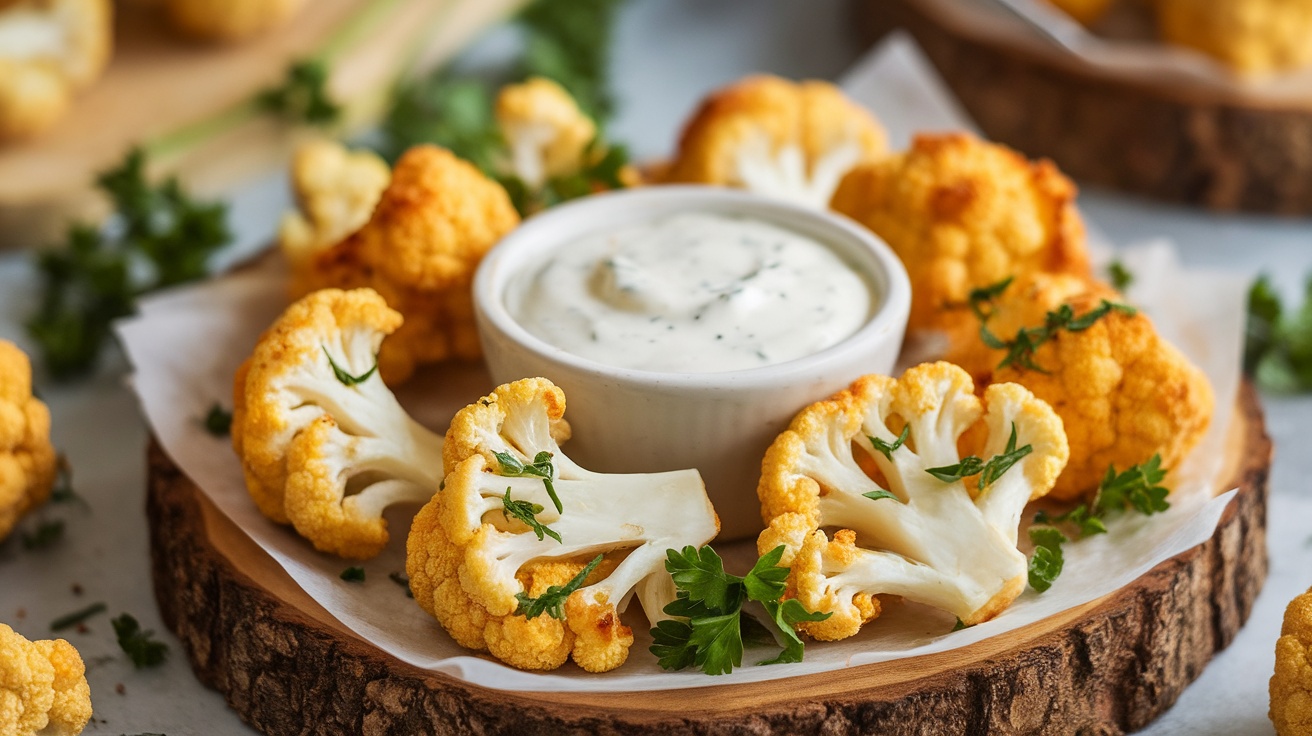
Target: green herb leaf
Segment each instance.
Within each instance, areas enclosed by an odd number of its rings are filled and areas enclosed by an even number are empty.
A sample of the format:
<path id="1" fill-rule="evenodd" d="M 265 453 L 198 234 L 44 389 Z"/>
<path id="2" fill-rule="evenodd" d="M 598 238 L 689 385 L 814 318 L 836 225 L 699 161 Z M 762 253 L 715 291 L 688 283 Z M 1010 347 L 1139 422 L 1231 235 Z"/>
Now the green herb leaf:
<path id="1" fill-rule="evenodd" d="M 678 589 L 687 595 L 690 600 L 704 604 L 711 611 L 725 612 L 739 608 L 747 592 L 742 578 L 728 574 L 724 571 L 722 558 L 708 545 L 698 549 L 690 545 L 681 551 L 667 550 L 666 570 L 670 573 Z"/>
<path id="2" fill-rule="evenodd" d="M 972 627 L 966 624 L 958 617 L 955 622 L 954 627 L 950 630 L 953 632 L 959 631 Z"/>
<path id="3" fill-rule="evenodd" d="M 212 435 L 216 437 L 224 437 L 229 436 L 233 415 L 216 402 L 211 407 L 205 417 L 204 421 L 204 425 L 207 431 Z"/>
<path id="4" fill-rule="evenodd" d="M 891 461 L 893 452 L 902 447 L 909 436 L 910 426 L 908 423 L 903 429 L 895 441 L 890 444 L 877 437 L 867 435 L 868 440 L 870 441 L 875 450 L 884 455 L 887 459 Z"/>
<path id="5" fill-rule="evenodd" d="M 389 579 L 400 586 L 405 589 L 406 594 L 408 598 L 414 598 L 414 596 L 410 586 L 410 580 L 406 574 L 399 572 L 393 572 L 388 575 Z"/>
<path id="6" fill-rule="evenodd" d="M 21 535 L 22 546 L 27 550 L 39 550 L 49 548 L 63 539 L 66 524 L 61 520 L 42 520 L 38 524 L 34 532 L 30 533 L 24 531 Z"/>
<path id="7" fill-rule="evenodd" d="M 878 489 L 862 494 L 864 497 L 873 500 L 890 499 L 900 503 L 902 501 L 896 495 L 888 491 L 882 489 Z"/>
<path id="8" fill-rule="evenodd" d="M 530 620 L 545 613 L 558 620 L 565 620 L 564 605 L 569 596 L 580 588 L 604 558 L 604 554 L 598 554 L 595 558 L 568 582 L 563 586 L 551 586 L 541 595 L 535 598 L 522 591 L 516 593 L 517 607 L 514 614 L 521 615 Z"/>
<path id="9" fill-rule="evenodd" d="M 51 631 L 56 632 L 77 626 L 83 623 L 91 617 L 107 610 L 107 605 L 102 602 L 97 602 L 77 611 L 67 614 L 56 619 L 51 624 Z"/>
<path id="10" fill-rule="evenodd" d="M 766 665 L 784 663 L 794 663 L 803 661 L 805 644 L 795 631 L 795 624 L 802 621 L 822 621 L 827 619 L 833 614 L 826 612 L 809 612 L 797 599 L 789 599 L 776 602 L 768 601 L 763 604 L 785 639 L 784 650 L 776 657 L 759 662 L 760 665 Z"/>
<path id="11" fill-rule="evenodd" d="M 973 455 L 964 458 L 957 464 L 926 469 L 927 473 L 946 483 L 953 483 L 978 474 L 984 469 L 985 463 L 981 458 Z"/>
<path id="12" fill-rule="evenodd" d="M 548 536 L 563 544 L 562 538 L 558 533 L 539 521 L 535 516 L 544 511 L 544 507 L 538 504 L 522 500 L 511 499 L 512 488 L 508 487 L 502 500 L 505 513 L 508 518 L 516 519 L 529 526 L 540 542 Z"/>
<path id="13" fill-rule="evenodd" d="M 1119 260 L 1113 260 L 1109 266 L 1108 271 L 1112 286 L 1119 292 L 1124 292 L 1134 281 L 1134 274 Z"/>
<path id="14" fill-rule="evenodd" d="M 321 60 L 301 60 L 292 63 L 288 68 L 285 78 L 280 86 L 262 91 L 255 100 L 262 110 L 277 114 L 293 122 L 322 126 L 326 126 L 336 122 L 341 117 L 341 107 L 327 94 L 328 69 Z"/>
<path id="15" fill-rule="evenodd" d="M 1168 489 L 1159 485 L 1168 471 L 1160 467 L 1161 457 L 1156 453 L 1148 462 L 1132 466 L 1117 474 L 1114 466 L 1110 466 L 1100 485 L 1094 504 L 1096 509 L 1101 512 L 1117 511 L 1129 506 L 1146 515 L 1150 515 L 1169 509 L 1170 505 L 1166 499 L 1169 493 Z"/>
<path id="16" fill-rule="evenodd" d="M 51 502 L 57 504 L 77 504 L 86 509 L 90 508 L 89 503 L 76 493 L 73 484 L 72 468 L 65 455 L 61 452 L 57 457 L 57 471 L 56 482 L 51 494 Z"/>
<path id="17" fill-rule="evenodd" d="M 746 611 L 740 611 L 740 629 L 742 633 L 742 638 L 745 647 L 760 646 L 778 646 L 775 638 L 770 629 L 754 616 Z"/>
<path id="18" fill-rule="evenodd" d="M 160 665 L 165 659 L 169 650 L 168 645 L 153 639 L 153 631 L 142 630 L 137 620 L 129 614 L 124 613 L 111 621 L 119 645 L 138 669 Z"/>
<path id="19" fill-rule="evenodd" d="M 1028 573 L 1029 584 L 1039 593 L 1046 592 L 1061 573 L 1064 565 L 1062 546 L 1069 539 L 1059 530 L 1051 527 L 1033 526 L 1029 528 L 1029 536 L 1035 547 L 1029 562 Z"/>
<path id="20" fill-rule="evenodd" d="M 378 369 L 378 364 L 376 355 L 373 366 L 363 373 L 357 376 L 351 374 L 337 364 L 325 346 L 321 347 L 337 380 L 345 386 L 350 387 L 363 383 L 371 377 Z"/>
<path id="21" fill-rule="evenodd" d="M 980 335 L 982 341 L 991 349 L 1007 350 L 1007 354 L 997 366 L 999 370 L 1010 366 L 1042 373 L 1048 372 L 1034 361 L 1035 352 L 1062 331 L 1079 332 L 1088 329 L 1113 311 L 1132 316 L 1137 313 L 1136 308 L 1102 298 L 1100 305 L 1078 318 L 1069 304 L 1064 304 L 1055 310 L 1046 313 L 1043 325 L 1036 327 L 1023 327 L 1018 330 L 1016 336 L 1008 341 L 999 338 L 987 329 L 986 322 L 991 313 L 985 314 L 977 310 L 981 320 Z"/>
<path id="22" fill-rule="evenodd" d="M 690 620 L 691 631 L 688 643 L 695 648 L 694 664 L 710 675 L 728 674 L 742 663 L 743 645 L 740 628 L 739 612 L 735 610 L 724 614 L 698 617 Z"/>
<path id="23" fill-rule="evenodd" d="M 977 318 L 982 322 L 987 321 L 994 313 L 994 300 L 1002 294 L 1011 284 L 1014 280 L 1015 276 L 1009 276 L 1004 279 L 989 285 L 971 290 L 968 295 L 968 305 Z"/>
<path id="24" fill-rule="evenodd" d="M 1017 436 L 1017 426 L 1012 422 L 1010 436 L 1003 453 L 992 458 L 986 463 L 980 475 L 979 488 L 983 490 L 989 487 L 1000 478 L 1017 462 L 1032 452 L 1032 446 L 1028 444 L 1020 448 L 1016 448 Z"/>
<path id="25" fill-rule="evenodd" d="M 536 455 L 532 464 L 526 465 L 513 455 L 505 452 L 495 452 L 494 455 L 498 462 L 499 468 L 499 474 L 505 477 L 538 477 L 543 480 L 546 490 L 558 513 L 563 513 L 563 507 L 554 487 L 553 479 L 555 472 L 552 460 L 553 454 L 547 451 L 540 451 Z"/>
<path id="26" fill-rule="evenodd" d="M 349 582 L 354 582 L 363 583 L 366 579 L 366 572 L 364 568 L 359 566 L 352 566 L 343 570 L 339 575 L 340 579 Z"/>
<path id="27" fill-rule="evenodd" d="M 658 664 L 664 669 L 670 671 L 680 670 L 693 665 L 697 654 L 697 648 L 691 643 L 692 627 L 686 620 L 668 619 L 659 622 L 651 631 L 653 643 L 648 650 L 658 658 Z"/>
<path id="28" fill-rule="evenodd" d="M 114 320 L 134 313 L 137 297 L 155 290 L 205 277 L 210 256 L 232 239 L 226 224 L 226 206 L 218 203 L 204 203 L 191 199 L 173 177 L 153 186 L 145 178 L 145 157 L 140 149 L 131 149 L 118 167 L 101 175 L 96 184 L 111 199 L 114 212 L 106 229 L 78 223 L 70 226 L 64 247 L 39 250 L 36 265 L 42 281 L 42 295 L 37 309 L 26 324 L 29 335 L 36 341 L 46 370 L 57 380 L 73 379 L 93 371 Z"/>

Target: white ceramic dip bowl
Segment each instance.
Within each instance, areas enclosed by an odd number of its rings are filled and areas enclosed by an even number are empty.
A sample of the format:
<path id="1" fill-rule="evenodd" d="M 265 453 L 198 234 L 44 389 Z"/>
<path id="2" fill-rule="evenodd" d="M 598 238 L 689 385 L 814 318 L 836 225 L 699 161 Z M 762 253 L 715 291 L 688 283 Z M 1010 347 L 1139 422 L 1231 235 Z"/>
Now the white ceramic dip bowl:
<path id="1" fill-rule="evenodd" d="M 765 449 L 800 409 L 841 389 L 863 374 L 892 372 L 909 314 L 911 285 L 897 256 L 878 237 L 844 217 L 724 188 L 683 186 L 654 186 L 582 198 L 530 218 L 498 244 L 481 262 L 473 286 L 477 322 L 490 375 L 499 384 L 527 377 L 543 376 L 564 389 L 573 437 L 563 448 L 571 458 L 586 468 L 602 472 L 654 472 L 697 467 L 721 521 L 721 540 L 753 536 L 762 527 L 756 488 Z M 870 318 L 854 333 L 833 346 L 798 359 L 751 369 L 701 373 L 656 372 L 615 367 L 574 355 L 535 336 L 517 322 L 508 305 L 511 290 L 522 287 L 522 275 L 538 271 L 554 252 L 591 235 L 688 212 L 754 219 L 809 237 L 825 244 L 868 283 L 873 295 Z"/>

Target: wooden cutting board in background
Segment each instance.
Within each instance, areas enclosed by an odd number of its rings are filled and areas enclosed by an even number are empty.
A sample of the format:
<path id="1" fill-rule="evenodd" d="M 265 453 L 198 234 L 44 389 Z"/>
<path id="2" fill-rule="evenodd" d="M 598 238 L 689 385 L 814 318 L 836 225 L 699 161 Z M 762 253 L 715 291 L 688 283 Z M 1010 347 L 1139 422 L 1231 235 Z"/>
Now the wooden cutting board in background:
<path id="1" fill-rule="evenodd" d="M 347 48 L 332 61 L 331 94 L 347 104 L 346 118 L 335 134 L 358 131 L 379 119 L 396 73 L 412 62 L 432 65 L 450 58 L 482 30 L 519 7 L 524 0 L 312 0 L 288 25 L 247 43 L 232 45 L 199 44 L 181 39 L 167 27 L 157 9 L 141 3 L 116 3 L 115 55 L 101 80 L 77 97 L 68 115 L 46 134 L 29 142 L 0 147 L 0 249 L 41 245 L 57 241 L 71 218 L 91 219 L 104 214 L 107 204 L 94 192 L 94 175 L 117 163 L 129 147 L 211 121 L 283 79 L 289 64 L 347 36 Z M 203 143 L 155 157 L 151 173 L 175 172 L 198 194 L 213 196 L 252 176 L 285 167 L 293 144 L 308 132 L 264 114 L 204 138 Z"/>

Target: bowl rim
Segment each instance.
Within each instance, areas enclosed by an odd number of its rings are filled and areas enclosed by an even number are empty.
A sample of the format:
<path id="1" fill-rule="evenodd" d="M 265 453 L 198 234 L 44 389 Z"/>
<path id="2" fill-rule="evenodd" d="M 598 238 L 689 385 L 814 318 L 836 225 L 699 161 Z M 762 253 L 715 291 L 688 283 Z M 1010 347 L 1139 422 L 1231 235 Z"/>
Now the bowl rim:
<path id="1" fill-rule="evenodd" d="M 850 218 L 830 210 L 821 210 L 737 189 L 703 185 L 656 185 L 587 195 L 530 217 L 500 240 L 481 260 L 472 285 L 477 326 L 484 342 L 488 342 L 487 330 L 495 330 L 522 349 L 551 364 L 596 378 L 632 386 L 658 386 L 669 389 L 705 390 L 778 386 L 789 381 L 809 380 L 824 366 L 885 337 L 887 333 L 903 334 L 910 314 L 911 284 L 901 260 L 882 239 Z M 506 302 L 508 289 L 523 269 L 538 266 L 542 260 L 531 255 L 565 246 L 583 236 L 588 229 L 575 226 L 595 210 L 614 210 L 629 207 L 656 207 L 657 212 L 643 211 L 634 222 L 684 211 L 697 211 L 742 216 L 759 216 L 767 223 L 812 236 L 833 250 L 874 288 L 884 290 L 870 316 L 857 331 L 823 350 L 776 364 L 746 369 L 709 372 L 668 372 L 619 367 L 578 356 L 531 333 L 514 318 Z M 815 231 L 828 229 L 836 239 L 845 238 L 872 256 L 878 271 L 863 270 L 843 249 Z M 795 227 L 793 221 L 806 223 Z"/>

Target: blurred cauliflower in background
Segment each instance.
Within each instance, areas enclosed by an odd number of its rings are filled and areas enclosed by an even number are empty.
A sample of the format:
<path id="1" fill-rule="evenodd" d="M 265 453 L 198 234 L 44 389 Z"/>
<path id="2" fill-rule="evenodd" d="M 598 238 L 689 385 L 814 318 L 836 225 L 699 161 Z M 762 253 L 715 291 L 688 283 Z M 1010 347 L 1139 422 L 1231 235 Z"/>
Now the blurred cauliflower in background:
<path id="1" fill-rule="evenodd" d="M 794 82 L 771 76 L 752 76 L 717 91 L 704 100 L 683 131 L 675 158 L 663 176 L 669 183 L 698 183 L 737 187 L 823 209 L 843 176 L 857 164 L 877 159 L 885 153 L 886 137 L 880 125 L 868 112 L 845 97 L 838 87 L 823 81 Z"/>
<path id="2" fill-rule="evenodd" d="M 182 33 L 198 40 L 224 42 L 238 42 L 254 37 L 285 23 L 301 8 L 305 0 L 165 0 L 166 13 L 173 27 Z"/>
<path id="3" fill-rule="evenodd" d="M 1305 736 L 1312 733 L 1312 590 L 1291 600 L 1286 610 L 1280 637 L 1276 644 L 1274 674 L 1270 681 L 1270 706 L 1269 715 L 1278 736 Z"/>
<path id="4" fill-rule="evenodd" d="M 386 383 L 394 385 L 407 379 L 418 365 L 455 358 L 476 359 L 482 354 L 474 322 L 471 287 L 474 272 L 484 253 L 521 221 L 505 189 L 470 164 L 444 149 L 425 145 L 410 149 L 397 162 L 391 177 L 368 222 L 353 235 L 294 267 L 293 284 L 298 296 L 323 288 L 372 288 L 382 296 L 390 307 L 404 315 L 405 323 L 384 341 L 379 356 L 379 368 Z"/>
<path id="5" fill-rule="evenodd" d="M 72 736 L 81 733 L 92 715 L 92 705 L 83 661 L 75 648 L 63 639 L 30 641 L 0 622 L 0 732 L 6 736 Z"/>
<path id="6" fill-rule="evenodd" d="M 383 159 L 367 149 L 351 150 L 332 140 L 318 139 L 301 145 L 296 151 L 291 166 L 291 179 L 298 210 L 285 215 L 279 228 L 279 244 L 294 272 L 303 268 L 314 256 L 352 234 L 368 221 L 391 176 L 391 170 Z"/>
<path id="7" fill-rule="evenodd" d="M 1098 21 L 1117 0 L 1048 0 L 1051 4 L 1056 6 L 1071 16 L 1080 23 L 1087 26 L 1091 25 Z"/>
<path id="8" fill-rule="evenodd" d="M 964 308 L 970 292 L 1010 276 L 1038 272 L 1087 275 L 1089 271 L 1083 222 L 1075 206 L 1076 187 L 1047 160 L 1031 162 L 1010 149 L 961 133 L 917 136 L 908 152 L 860 165 L 845 177 L 832 198 L 832 208 L 867 226 L 889 244 L 906 266 L 912 285 L 911 329 L 943 329 L 970 316 Z"/>
<path id="9" fill-rule="evenodd" d="M 50 415 L 46 406 L 32 395 L 31 366 L 28 357 L 12 343 L 0 339 L 0 541 L 7 537 L 22 516 L 48 499 L 57 476 L 57 455 L 50 441 Z"/>
<path id="10" fill-rule="evenodd" d="M 1292 68 L 1312 63 L 1312 2 L 1304 0 L 1154 0 L 1162 38 L 1172 43 L 1193 48 L 1210 55 L 1242 72 L 1257 73 Z"/>
<path id="11" fill-rule="evenodd" d="M 111 55 L 112 45 L 112 3 L 108 0 L 19 0 L 0 3 L 0 141 L 32 136 L 50 127 L 66 112 L 74 92 L 87 86 L 100 76 Z"/>
<path id="12" fill-rule="evenodd" d="M 1158 453 L 1164 468 L 1175 468 L 1203 437 L 1212 417 L 1214 395 L 1206 375 L 1173 346 L 1159 336 L 1148 317 L 1117 302 L 1119 295 L 1107 285 L 1072 276 L 1035 273 L 1015 279 L 985 307 L 987 333 L 1008 344 L 999 348 L 985 343 L 978 324 L 962 326 L 952 334 L 952 347 L 946 359 L 965 367 L 979 383 L 1013 382 L 1022 385 L 1053 407 L 1063 421 L 1070 448 L 1070 461 L 1051 492 L 1052 497 L 1068 501 L 1095 493 L 1110 465 L 1122 469 L 1147 462 Z"/>

